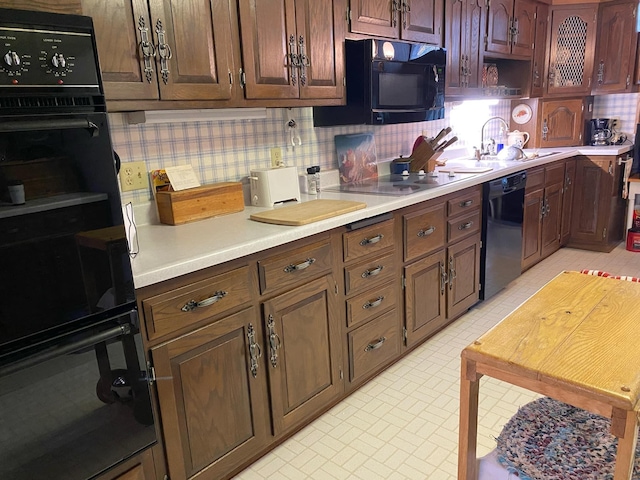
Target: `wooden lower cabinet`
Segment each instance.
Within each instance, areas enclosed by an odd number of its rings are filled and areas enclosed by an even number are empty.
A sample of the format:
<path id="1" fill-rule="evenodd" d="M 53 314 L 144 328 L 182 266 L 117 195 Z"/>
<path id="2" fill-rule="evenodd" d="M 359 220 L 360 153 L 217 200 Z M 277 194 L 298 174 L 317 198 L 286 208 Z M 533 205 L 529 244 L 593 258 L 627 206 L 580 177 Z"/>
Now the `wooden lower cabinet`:
<path id="1" fill-rule="evenodd" d="M 565 161 L 565 174 L 562 201 L 562 211 L 561 230 L 560 243 L 562 247 L 568 244 L 571 232 L 571 223 L 573 215 L 573 200 L 575 187 L 576 165 L 576 158 L 570 158 Z"/>
<path id="2" fill-rule="evenodd" d="M 610 252 L 624 237 L 624 224 L 625 202 L 621 195 L 623 168 L 618 161 L 622 157 L 610 156 L 578 156 L 576 162 L 575 188 L 573 202 L 573 211 L 570 238 L 568 242 L 568 246 L 590 250 Z"/>
<path id="3" fill-rule="evenodd" d="M 98 480 L 154 480 L 164 478 L 165 471 L 163 458 L 160 445 L 156 445 L 145 450 L 134 457 L 120 464 L 108 472 L 96 478 Z"/>
<path id="4" fill-rule="evenodd" d="M 561 235 L 563 228 L 563 215 L 565 208 L 563 204 L 563 197 L 565 180 L 565 162 L 556 162 L 545 167 L 535 168 L 527 172 L 527 181 L 524 202 L 523 236 L 522 259 L 522 270 L 527 269 L 559 249 L 561 245 Z"/>
<path id="5" fill-rule="evenodd" d="M 151 355 L 155 369 L 158 401 L 170 478 L 174 480 L 186 479 L 198 474 L 199 479 L 221 479 L 267 445 L 270 438 L 269 419 L 269 403 L 266 386 L 267 374 L 264 361 L 258 357 L 266 353 L 262 344 L 263 330 L 256 308 L 250 307 L 151 349 Z"/>
<path id="6" fill-rule="evenodd" d="M 307 420 L 314 414 L 319 412 L 343 393 L 342 366 L 338 312 L 337 294 L 333 277 L 327 275 L 271 299 L 263 303 L 263 316 L 266 339 L 265 357 L 267 361 L 269 388 L 271 395 L 271 409 L 273 434 L 278 436 Z"/>

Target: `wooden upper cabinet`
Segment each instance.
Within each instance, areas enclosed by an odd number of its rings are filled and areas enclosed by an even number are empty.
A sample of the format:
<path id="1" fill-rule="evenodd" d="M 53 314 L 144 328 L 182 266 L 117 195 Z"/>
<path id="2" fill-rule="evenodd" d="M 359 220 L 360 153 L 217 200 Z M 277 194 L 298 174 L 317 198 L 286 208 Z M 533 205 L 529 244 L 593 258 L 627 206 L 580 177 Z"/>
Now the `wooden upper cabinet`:
<path id="1" fill-rule="evenodd" d="M 342 98 L 344 91 L 344 70 L 343 43 L 345 28 L 345 0 L 260 0 L 239 0 L 239 12 L 242 35 L 243 65 L 245 72 L 245 96 L 249 99 Z"/>
<path id="2" fill-rule="evenodd" d="M 532 97 L 541 97 L 544 93 L 546 88 L 545 60 L 547 41 L 546 43 L 549 18 L 549 6 L 545 4 L 539 3 L 536 6 L 536 18 L 534 40 L 534 47 L 532 61 L 530 95 Z"/>
<path id="3" fill-rule="evenodd" d="M 446 0 L 445 7 L 446 14 L 445 39 L 445 47 L 447 51 L 446 82 L 446 94 L 454 96 L 465 95 L 481 88 L 482 84 L 481 70 L 483 61 L 483 42 L 486 25 L 486 8 L 483 0 Z"/>
<path id="4" fill-rule="evenodd" d="M 624 2 L 617 1 L 601 4 L 599 9 L 598 30 L 594 63 L 594 72 L 592 93 L 596 94 L 613 93 L 622 93 L 631 91 L 633 71 L 637 40 L 636 27 L 636 14 L 637 2 L 625 0 Z"/>
<path id="5" fill-rule="evenodd" d="M 489 4 L 487 23 L 487 32 L 485 46 L 485 52 L 499 54 L 511 57 L 519 57 L 530 58 L 532 54 L 535 31 L 536 4 L 528 0 L 491 0 Z"/>
<path id="6" fill-rule="evenodd" d="M 442 46 L 443 2 L 436 0 L 419 1 L 415 0 L 351 0 L 350 5 L 350 32 L 426 43 Z"/>
<path id="7" fill-rule="evenodd" d="M 71 14 L 82 15 L 82 6 L 80 0 L 0 0 L 0 8 L 21 9 L 21 10 L 40 11 L 50 12 L 64 14 Z"/>
<path id="8" fill-rule="evenodd" d="M 577 145 L 582 144 L 583 115 L 584 109 L 584 101 L 580 98 L 575 99 L 557 100 L 543 102 L 541 108 L 541 130 L 542 134 L 540 140 L 539 147 L 551 147 Z"/>
<path id="9" fill-rule="evenodd" d="M 83 13 L 93 17 L 95 27 L 100 60 L 107 100 L 154 100 L 226 100 L 232 97 L 232 86 L 231 76 L 233 68 L 232 23 L 235 19 L 235 7 L 232 1 L 212 2 L 201 0 L 115 0 L 107 2 L 96 0 L 82 0 Z"/>
<path id="10" fill-rule="evenodd" d="M 591 90 L 591 80 L 593 69 L 593 54 L 595 46 L 597 11 L 597 4 L 564 5 L 551 6 L 550 49 L 548 68 L 548 74 L 547 95 L 575 95 L 588 94 Z"/>

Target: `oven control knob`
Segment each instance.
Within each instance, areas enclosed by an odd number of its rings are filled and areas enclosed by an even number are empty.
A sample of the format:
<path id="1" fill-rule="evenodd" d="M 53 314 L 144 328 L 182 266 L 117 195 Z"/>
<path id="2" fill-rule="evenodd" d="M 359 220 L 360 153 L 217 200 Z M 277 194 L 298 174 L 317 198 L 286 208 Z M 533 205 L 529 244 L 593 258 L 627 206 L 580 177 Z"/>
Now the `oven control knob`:
<path id="1" fill-rule="evenodd" d="M 4 56 L 4 61 L 7 66 L 12 66 L 19 67 L 21 62 L 20 57 L 15 51 L 8 51 Z"/>
<path id="2" fill-rule="evenodd" d="M 66 60 L 63 54 L 61 53 L 58 53 L 54 54 L 51 60 L 52 65 L 56 68 L 65 68 L 66 66 Z"/>

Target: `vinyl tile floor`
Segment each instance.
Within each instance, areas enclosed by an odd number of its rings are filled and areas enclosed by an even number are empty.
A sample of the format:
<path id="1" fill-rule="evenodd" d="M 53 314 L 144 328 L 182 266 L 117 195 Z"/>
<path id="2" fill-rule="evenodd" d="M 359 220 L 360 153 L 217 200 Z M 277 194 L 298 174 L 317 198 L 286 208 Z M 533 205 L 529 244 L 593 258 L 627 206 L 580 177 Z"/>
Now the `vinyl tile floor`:
<path id="1" fill-rule="evenodd" d="M 640 276 L 640 253 L 628 252 L 621 244 L 610 253 L 600 253 L 564 248 L 533 267 L 492 298 L 480 303 L 453 323 L 359 389 L 326 413 L 235 477 L 234 480 L 290 480 L 313 479 L 331 480 L 350 479 L 376 480 L 381 479 L 412 479 L 447 480 L 457 478 L 457 464 L 460 357 L 461 350 L 497 323 L 545 284 L 563 270 L 597 269 L 620 275 Z M 495 439 L 503 426 L 519 407 L 538 397 L 535 393 L 486 377 L 481 380 L 478 435 L 478 457 L 487 454 L 495 447 Z"/>

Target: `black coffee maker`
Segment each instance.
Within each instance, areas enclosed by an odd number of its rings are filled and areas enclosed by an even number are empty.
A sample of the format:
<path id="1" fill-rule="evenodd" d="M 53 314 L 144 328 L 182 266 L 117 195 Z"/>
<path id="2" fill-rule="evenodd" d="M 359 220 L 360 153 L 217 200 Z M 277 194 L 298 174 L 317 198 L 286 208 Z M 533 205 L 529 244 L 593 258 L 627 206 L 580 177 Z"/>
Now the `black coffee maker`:
<path id="1" fill-rule="evenodd" d="M 597 118 L 589 120 L 589 139 L 590 145 L 597 146 L 611 145 L 612 132 L 611 129 L 612 124 L 611 119 L 605 118 Z"/>

